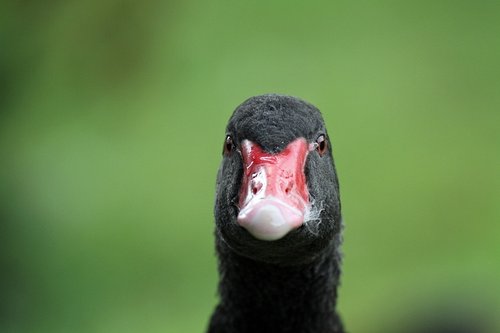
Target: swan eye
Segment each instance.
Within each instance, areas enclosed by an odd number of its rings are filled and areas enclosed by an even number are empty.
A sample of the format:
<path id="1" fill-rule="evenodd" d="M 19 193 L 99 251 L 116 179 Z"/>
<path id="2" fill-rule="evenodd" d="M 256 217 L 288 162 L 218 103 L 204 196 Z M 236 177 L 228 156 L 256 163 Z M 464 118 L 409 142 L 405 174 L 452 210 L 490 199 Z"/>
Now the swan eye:
<path id="1" fill-rule="evenodd" d="M 223 150 L 223 154 L 227 156 L 232 153 L 233 149 L 234 149 L 234 145 L 232 137 L 229 135 L 227 135 L 224 142 Z"/>
<path id="2" fill-rule="evenodd" d="M 327 141 L 324 135 L 321 135 L 317 138 L 316 143 L 316 149 L 321 157 L 322 156 L 327 152 L 327 150 L 328 146 Z"/>

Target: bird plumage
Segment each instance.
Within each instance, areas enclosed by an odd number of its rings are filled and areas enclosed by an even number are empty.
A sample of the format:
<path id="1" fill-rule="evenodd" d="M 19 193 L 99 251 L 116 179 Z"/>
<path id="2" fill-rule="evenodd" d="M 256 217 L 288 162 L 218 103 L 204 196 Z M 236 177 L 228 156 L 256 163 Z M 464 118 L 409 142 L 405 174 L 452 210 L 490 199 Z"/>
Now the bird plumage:
<path id="1" fill-rule="evenodd" d="M 212 316 L 208 331 L 212 333 L 278 332 L 343 332 L 342 324 L 335 310 L 340 271 L 340 249 L 342 224 L 339 188 L 330 143 L 321 154 L 314 148 L 318 138 L 322 136 L 330 142 L 321 113 L 313 105 L 293 97 L 273 94 L 253 97 L 238 106 L 229 120 L 225 135 L 230 136 L 236 150 L 225 153 L 218 172 L 215 208 L 216 229 L 215 233 L 220 277 L 219 288 L 220 302 Z M 308 153 L 303 172 L 305 176 L 309 195 L 310 209 L 317 213 L 315 218 L 287 233 L 284 237 L 270 241 L 258 239 L 236 222 L 240 208 L 238 204 L 244 174 L 242 157 L 238 150 L 242 140 L 251 140 L 269 154 L 279 154 L 296 138 L 303 138 L 312 148 Z"/>

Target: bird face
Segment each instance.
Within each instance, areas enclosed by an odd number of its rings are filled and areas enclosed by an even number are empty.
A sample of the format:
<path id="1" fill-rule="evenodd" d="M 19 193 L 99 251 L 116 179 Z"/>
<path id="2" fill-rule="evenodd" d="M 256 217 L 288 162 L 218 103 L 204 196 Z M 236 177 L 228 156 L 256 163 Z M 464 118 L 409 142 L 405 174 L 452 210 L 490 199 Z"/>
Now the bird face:
<path id="1" fill-rule="evenodd" d="M 322 252 L 334 239 L 334 235 L 340 232 L 340 204 L 337 178 L 334 167 L 331 147 L 321 114 L 314 106 L 292 97 L 276 95 L 264 95 L 249 99 L 236 109 L 229 121 L 224 142 L 223 159 L 218 174 L 215 213 L 218 238 L 239 254 L 260 261 L 284 264 L 307 262 Z"/>

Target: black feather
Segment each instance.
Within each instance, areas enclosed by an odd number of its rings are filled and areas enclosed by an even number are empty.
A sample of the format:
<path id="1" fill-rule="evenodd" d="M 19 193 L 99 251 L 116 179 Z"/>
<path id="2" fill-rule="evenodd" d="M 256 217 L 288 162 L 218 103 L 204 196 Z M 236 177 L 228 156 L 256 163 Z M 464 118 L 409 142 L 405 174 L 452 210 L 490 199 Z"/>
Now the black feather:
<path id="1" fill-rule="evenodd" d="M 276 241 L 264 241 L 256 239 L 236 223 L 238 195 L 243 175 L 241 155 L 237 154 L 225 155 L 218 172 L 215 208 L 216 232 L 216 246 L 219 262 L 220 281 L 219 286 L 220 302 L 213 315 L 209 327 L 209 333 L 280 332 L 306 333 L 343 332 L 342 324 L 335 310 L 340 271 L 340 250 L 342 222 L 339 189 L 330 143 L 327 153 L 322 156 L 311 152 L 306 161 L 305 172 L 311 201 L 323 207 L 313 233 L 305 225 Z M 237 148 L 244 138 L 256 143 L 269 153 L 281 152 L 295 138 L 302 137 L 312 143 L 322 134 L 330 141 L 320 111 L 311 104 L 293 97 L 274 94 L 252 97 L 237 107 L 227 125 L 226 135 L 231 135 Z"/>

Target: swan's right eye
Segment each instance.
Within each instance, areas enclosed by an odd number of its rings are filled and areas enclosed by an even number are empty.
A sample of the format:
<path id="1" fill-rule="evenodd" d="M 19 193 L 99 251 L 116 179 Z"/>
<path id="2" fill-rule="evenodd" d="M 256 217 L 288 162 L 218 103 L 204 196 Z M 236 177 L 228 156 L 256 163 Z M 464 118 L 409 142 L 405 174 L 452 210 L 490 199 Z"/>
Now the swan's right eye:
<path id="1" fill-rule="evenodd" d="M 321 135 L 317 138 L 316 143 L 316 149 L 321 157 L 322 156 L 327 152 L 327 147 L 328 147 L 325 135 Z"/>
<path id="2" fill-rule="evenodd" d="M 234 148 L 234 143 L 232 137 L 229 135 L 227 135 L 225 140 L 224 143 L 223 150 L 223 154 L 227 156 L 231 154 L 233 152 Z"/>

